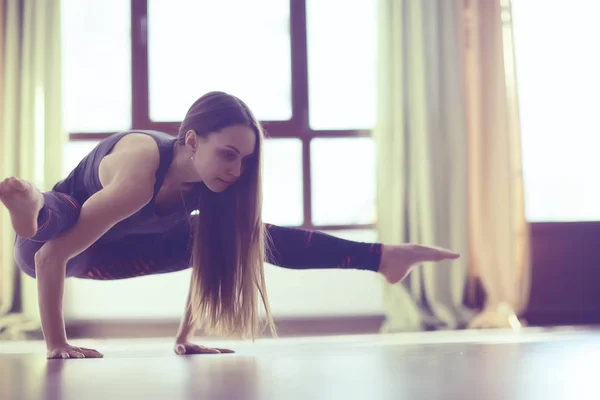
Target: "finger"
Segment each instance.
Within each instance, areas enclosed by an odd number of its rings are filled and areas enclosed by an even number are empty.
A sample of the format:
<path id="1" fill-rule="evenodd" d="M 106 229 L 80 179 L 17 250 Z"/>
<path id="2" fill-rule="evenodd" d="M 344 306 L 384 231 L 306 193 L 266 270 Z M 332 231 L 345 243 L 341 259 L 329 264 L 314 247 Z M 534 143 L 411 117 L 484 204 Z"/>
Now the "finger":
<path id="1" fill-rule="evenodd" d="M 186 354 L 186 347 L 183 345 L 180 344 L 176 346 L 175 349 L 176 354 L 181 355 Z"/>
<path id="2" fill-rule="evenodd" d="M 74 350 L 70 350 L 68 353 L 71 359 L 72 358 L 86 358 L 86 357 L 82 352 Z"/>
<path id="3" fill-rule="evenodd" d="M 62 358 L 60 351 L 56 350 L 52 350 L 54 351 L 50 351 L 47 355 L 47 359 L 55 359 Z"/>
<path id="4" fill-rule="evenodd" d="M 97 351 L 97 350 L 81 347 L 79 347 L 78 350 L 84 354 L 86 358 L 103 358 L 103 354 Z"/>
<path id="5" fill-rule="evenodd" d="M 208 348 L 204 346 L 194 345 L 192 346 L 186 346 L 186 352 L 189 354 L 217 354 L 221 353 L 217 349 L 213 348 Z"/>
<path id="6" fill-rule="evenodd" d="M 235 351 L 230 349 L 216 348 L 220 353 L 235 353 Z"/>
<path id="7" fill-rule="evenodd" d="M 199 350 L 200 350 L 200 354 L 217 354 L 221 353 L 216 349 L 214 348 L 210 348 L 203 346 L 198 346 Z"/>
<path id="8" fill-rule="evenodd" d="M 102 356 L 101 354 L 95 351 L 89 350 L 80 349 L 79 353 L 83 355 L 84 358 L 101 358 Z"/>

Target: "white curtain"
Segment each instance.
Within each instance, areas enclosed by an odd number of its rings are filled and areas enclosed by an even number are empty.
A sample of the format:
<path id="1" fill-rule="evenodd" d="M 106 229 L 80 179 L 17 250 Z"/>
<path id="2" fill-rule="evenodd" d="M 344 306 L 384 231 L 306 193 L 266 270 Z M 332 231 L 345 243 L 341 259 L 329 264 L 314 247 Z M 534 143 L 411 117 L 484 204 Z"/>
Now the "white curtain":
<path id="1" fill-rule="evenodd" d="M 395 285 L 384 284 L 384 301 L 387 318 L 382 330 L 386 332 L 429 329 L 457 328 L 466 325 L 471 314 L 462 304 L 468 272 L 467 177 L 466 122 L 463 85 L 463 39 L 460 2 L 449 1 L 380 0 L 378 124 L 374 132 L 377 145 L 378 177 L 378 228 L 381 241 L 385 243 L 401 243 L 410 242 L 448 247 L 465 255 L 458 262 L 429 264 L 414 270 L 403 283 Z"/>
<path id="2" fill-rule="evenodd" d="M 62 87 L 60 23 L 61 19 L 61 0 L 0 0 L 0 37 L 1 41 L 0 74 L 0 179 L 9 176 L 15 176 L 31 181 L 42 190 L 48 190 L 62 177 L 62 155 L 64 145 L 68 137 L 62 126 Z M 15 236 L 8 213 L 4 207 L 0 208 L 0 337 L 18 339 L 24 338 L 27 331 L 37 331 L 40 325 L 35 281 L 20 272 L 14 262 L 13 248 Z"/>
<path id="3" fill-rule="evenodd" d="M 514 73 L 510 5 L 507 0 L 380 0 L 378 125 L 374 133 L 377 145 L 378 177 L 378 230 L 383 243 L 411 242 L 447 247 L 464 254 L 459 262 L 428 264 L 414 270 L 403 283 L 395 285 L 384 284 L 384 301 L 387 317 L 382 332 L 431 329 L 454 329 L 462 327 L 521 327 L 518 315 L 526 307 L 529 291 L 529 235 L 524 206 L 516 80 Z M 485 309 L 476 315 L 463 304 L 468 278 L 480 278 L 486 293 Z"/>

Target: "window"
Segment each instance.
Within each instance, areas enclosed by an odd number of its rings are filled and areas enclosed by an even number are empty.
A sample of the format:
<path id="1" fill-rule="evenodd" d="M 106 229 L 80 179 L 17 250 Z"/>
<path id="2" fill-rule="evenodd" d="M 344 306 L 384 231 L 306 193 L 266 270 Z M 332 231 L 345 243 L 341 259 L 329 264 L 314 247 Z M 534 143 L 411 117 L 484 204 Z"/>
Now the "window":
<path id="1" fill-rule="evenodd" d="M 115 131 L 130 129 L 156 129 L 175 134 L 177 125 L 193 101 L 201 94 L 211 90 L 229 91 L 244 99 L 264 124 L 268 133 L 265 156 L 265 220 L 277 224 L 327 230 L 372 229 L 376 217 L 374 148 L 370 133 L 375 117 L 377 0 L 347 3 L 342 0 L 254 0 L 224 0 L 217 2 L 206 0 L 86 0 L 62 0 L 64 12 L 64 56 L 65 118 L 72 140 L 98 140 Z"/>
<path id="2" fill-rule="evenodd" d="M 586 0 L 573 0 L 567 3 L 561 2 L 546 2 L 512 1 L 512 16 L 523 144 L 524 172 L 528 219 L 533 222 L 600 221 L 600 187 L 597 183 L 597 173 L 600 169 L 600 158 L 597 153 L 600 148 L 600 123 L 597 117 L 598 95 L 600 91 L 600 54 L 597 50 L 596 38 L 600 37 L 600 26 L 597 21 L 597 16 L 600 11 L 600 3 Z"/>
<path id="3" fill-rule="evenodd" d="M 370 133 L 374 118 L 376 11 L 377 0 L 346 2 L 339 0 L 129 0 L 63 0 L 65 116 L 71 139 L 65 155 L 65 170 L 72 168 L 97 141 L 116 131 L 130 129 L 155 129 L 175 134 L 178 124 L 193 100 L 206 91 L 218 89 L 232 92 L 244 99 L 264 124 L 269 136 L 266 142 L 264 169 L 264 220 L 275 224 L 323 230 L 330 234 L 358 241 L 376 241 L 374 148 Z M 268 266 L 265 273 L 274 316 L 382 314 L 381 283 L 378 275 L 359 271 L 312 270 L 294 271 Z M 134 319 L 179 318 L 183 309 L 190 269 L 178 273 L 112 282 L 67 280 L 65 294 L 65 317 L 69 320 Z"/>
<path id="4" fill-rule="evenodd" d="M 371 223 L 375 218 L 375 163 L 373 143 L 371 138 L 316 138 L 311 141 L 311 152 L 312 196 L 311 200 L 313 221 L 317 225 L 358 225 Z"/>

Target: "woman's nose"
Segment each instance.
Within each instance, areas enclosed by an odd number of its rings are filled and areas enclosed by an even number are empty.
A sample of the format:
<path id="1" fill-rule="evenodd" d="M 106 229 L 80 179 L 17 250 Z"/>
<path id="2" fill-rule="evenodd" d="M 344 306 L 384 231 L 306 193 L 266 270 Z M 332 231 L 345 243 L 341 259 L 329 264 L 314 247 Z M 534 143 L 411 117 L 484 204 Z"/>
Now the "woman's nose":
<path id="1" fill-rule="evenodd" d="M 237 161 L 233 163 L 233 164 L 229 170 L 229 174 L 238 179 L 241 173 L 241 162 Z"/>

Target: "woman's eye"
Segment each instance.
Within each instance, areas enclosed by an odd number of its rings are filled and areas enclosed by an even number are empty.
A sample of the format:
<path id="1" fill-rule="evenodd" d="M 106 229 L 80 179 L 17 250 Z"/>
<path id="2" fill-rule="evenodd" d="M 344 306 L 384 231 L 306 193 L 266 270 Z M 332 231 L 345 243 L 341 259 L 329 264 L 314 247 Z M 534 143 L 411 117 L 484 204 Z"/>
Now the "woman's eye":
<path id="1" fill-rule="evenodd" d="M 236 156 L 236 153 L 232 152 L 226 152 L 225 151 L 224 156 L 228 161 L 232 161 L 235 160 Z"/>

